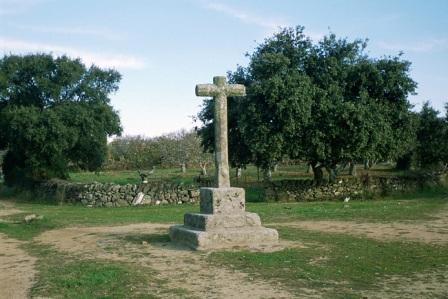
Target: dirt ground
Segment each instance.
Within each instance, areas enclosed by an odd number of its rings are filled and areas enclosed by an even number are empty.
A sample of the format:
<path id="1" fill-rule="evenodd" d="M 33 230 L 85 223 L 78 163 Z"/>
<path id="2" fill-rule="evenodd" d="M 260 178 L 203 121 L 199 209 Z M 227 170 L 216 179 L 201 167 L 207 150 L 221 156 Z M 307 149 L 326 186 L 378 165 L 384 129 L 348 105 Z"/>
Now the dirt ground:
<path id="1" fill-rule="evenodd" d="M 35 272 L 34 266 L 36 261 L 36 259 L 25 252 L 20 246 L 23 242 L 12 239 L 0 233 L 0 298 L 26 298 L 29 290 L 34 282 Z"/>
<path id="2" fill-rule="evenodd" d="M 169 225 L 145 223 L 120 226 L 76 227 L 47 231 L 35 238 L 35 241 L 54 246 L 58 250 L 84 258 L 98 258 L 116 261 L 126 261 L 155 271 L 158 277 L 167 283 L 165 287 L 169 289 L 183 289 L 192 296 L 200 298 L 291 298 L 295 297 L 280 285 L 258 279 L 254 281 L 246 274 L 238 270 L 212 266 L 207 261 L 207 253 L 191 251 L 185 248 L 175 247 L 164 238 Z M 362 223 L 351 221 L 304 221 L 270 224 L 269 226 L 286 226 L 309 230 L 351 234 L 385 241 L 402 240 L 439 244 L 448 244 L 448 207 L 434 215 L 434 220 L 424 221 L 410 221 L 391 223 Z M 25 298 L 36 274 L 34 268 L 35 259 L 20 248 L 21 242 L 0 234 L 0 298 Z M 381 284 L 382 291 L 368 292 L 361 294 L 367 298 L 448 298 L 448 269 L 445 271 L 420 273 L 410 277 L 393 276 L 385 278 Z M 282 241 L 278 247 L 252 250 L 276 250 L 293 246 L 302 247 L 307 245 L 299 243 Z M 321 298 L 320 293 L 303 287 L 300 298 Z M 0 208 L 0 217 L 21 212 L 9 204 Z M 170 297 L 166 293 L 162 297 Z"/>
<path id="3" fill-rule="evenodd" d="M 124 261 L 136 263 L 141 266 L 147 266 L 158 273 L 158 277 L 167 282 L 166 288 L 182 288 L 194 297 L 203 298 L 289 298 L 294 297 L 280 286 L 259 280 L 253 281 L 243 272 L 212 266 L 206 261 L 207 253 L 192 251 L 186 248 L 176 247 L 166 241 L 151 241 L 158 237 L 166 235 L 169 225 L 151 224 L 146 223 L 121 226 L 107 227 L 70 228 L 45 232 L 35 240 L 55 246 L 59 250 L 87 258 L 100 258 L 119 261 Z M 303 246 L 300 244 L 292 244 L 288 243 L 287 246 Z M 314 291 L 308 290 L 303 290 L 312 295 Z"/>

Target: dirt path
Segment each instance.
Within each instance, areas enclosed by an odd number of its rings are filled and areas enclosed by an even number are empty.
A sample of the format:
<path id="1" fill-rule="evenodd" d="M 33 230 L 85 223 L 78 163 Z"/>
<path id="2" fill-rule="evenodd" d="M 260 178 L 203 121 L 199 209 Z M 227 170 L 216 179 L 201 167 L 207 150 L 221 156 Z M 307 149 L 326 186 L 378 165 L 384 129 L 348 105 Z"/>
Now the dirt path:
<path id="1" fill-rule="evenodd" d="M 39 236 L 36 240 L 44 243 L 53 245 L 58 249 L 76 255 L 93 258 L 103 258 L 113 260 L 126 261 L 149 267 L 157 271 L 160 278 L 167 282 L 166 286 L 170 289 L 183 288 L 194 297 L 205 298 L 291 298 L 295 296 L 282 289 L 280 285 L 271 284 L 262 280 L 251 281 L 247 274 L 240 271 L 211 266 L 206 260 L 208 253 L 192 251 L 184 248 L 174 247 L 165 239 L 169 225 L 153 224 L 147 223 L 113 227 L 68 228 L 59 230 L 48 231 Z M 303 295 L 307 297 L 316 297 L 314 291 L 304 289 Z"/>
<path id="2" fill-rule="evenodd" d="M 271 223 L 270 226 L 284 226 L 298 228 L 308 230 L 338 233 L 344 233 L 352 235 L 364 236 L 370 238 L 383 241 L 416 241 L 434 244 L 448 244 L 448 206 L 436 214 L 432 216 L 436 219 L 427 221 L 409 221 L 385 223 L 375 223 L 351 221 L 322 221 L 312 220 L 281 223 Z"/>
<path id="3" fill-rule="evenodd" d="M 36 273 L 34 267 L 36 260 L 34 257 L 30 256 L 23 250 L 18 247 L 24 242 L 22 242 L 9 238 L 5 235 L 0 233 L 0 298 L 26 298 L 29 290 L 31 288 Z"/>
<path id="4" fill-rule="evenodd" d="M 2 217 L 20 213 L 23 213 L 23 211 L 15 208 L 13 203 L 6 201 L 1 201 L 0 204 L 0 217 Z"/>
<path id="5" fill-rule="evenodd" d="M 0 232 L 0 298 L 26 298 L 33 283 L 36 272 L 35 267 L 36 258 L 29 255 L 19 246 L 25 243 L 8 237 Z M 2 201 L 0 204 L 0 224 L 2 221 L 1 217 L 22 213 L 23 211 L 15 208 L 13 203 Z"/>

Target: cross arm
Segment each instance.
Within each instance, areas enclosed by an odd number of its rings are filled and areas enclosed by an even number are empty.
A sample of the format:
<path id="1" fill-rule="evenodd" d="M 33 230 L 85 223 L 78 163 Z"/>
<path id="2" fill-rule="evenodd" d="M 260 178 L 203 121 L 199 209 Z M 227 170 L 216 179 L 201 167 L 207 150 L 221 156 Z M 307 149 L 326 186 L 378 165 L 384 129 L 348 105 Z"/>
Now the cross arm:
<path id="1" fill-rule="evenodd" d="M 215 96 L 219 93 L 219 89 L 216 85 L 212 84 L 199 84 L 197 85 L 195 90 L 196 96 Z"/>
<path id="2" fill-rule="evenodd" d="M 246 94 L 246 89 L 244 85 L 240 84 L 231 84 L 226 86 L 226 95 L 229 96 L 245 96 Z"/>

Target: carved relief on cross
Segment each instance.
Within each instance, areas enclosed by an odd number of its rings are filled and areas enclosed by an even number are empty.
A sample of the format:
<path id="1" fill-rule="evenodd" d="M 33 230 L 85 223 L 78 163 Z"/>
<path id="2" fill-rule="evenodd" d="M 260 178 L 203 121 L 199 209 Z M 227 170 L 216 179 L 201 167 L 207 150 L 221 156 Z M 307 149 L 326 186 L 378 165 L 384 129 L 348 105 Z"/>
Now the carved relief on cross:
<path id="1" fill-rule="evenodd" d="M 227 84 L 225 76 L 217 76 L 213 78 L 213 84 L 200 84 L 196 85 L 196 96 L 213 97 L 214 99 L 214 116 L 215 138 L 215 177 L 216 187 L 221 188 L 230 187 L 230 182 L 228 156 L 228 136 L 227 113 L 227 96 L 245 96 L 246 94 L 244 85 L 238 84 Z"/>

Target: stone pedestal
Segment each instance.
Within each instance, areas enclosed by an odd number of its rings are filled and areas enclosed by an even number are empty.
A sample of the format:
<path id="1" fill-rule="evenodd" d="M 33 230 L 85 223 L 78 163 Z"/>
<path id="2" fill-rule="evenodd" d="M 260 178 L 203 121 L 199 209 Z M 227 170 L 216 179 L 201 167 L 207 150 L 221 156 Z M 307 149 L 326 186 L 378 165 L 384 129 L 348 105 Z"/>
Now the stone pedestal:
<path id="1" fill-rule="evenodd" d="M 245 212 L 245 193 L 243 188 L 201 188 L 200 193 L 200 213 L 188 213 L 184 215 L 184 225 L 176 225 L 171 227 L 169 232 L 171 240 L 188 246 L 193 249 L 202 250 L 267 245 L 276 244 L 278 241 L 278 234 L 276 230 L 263 227 L 258 214 Z"/>

